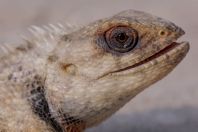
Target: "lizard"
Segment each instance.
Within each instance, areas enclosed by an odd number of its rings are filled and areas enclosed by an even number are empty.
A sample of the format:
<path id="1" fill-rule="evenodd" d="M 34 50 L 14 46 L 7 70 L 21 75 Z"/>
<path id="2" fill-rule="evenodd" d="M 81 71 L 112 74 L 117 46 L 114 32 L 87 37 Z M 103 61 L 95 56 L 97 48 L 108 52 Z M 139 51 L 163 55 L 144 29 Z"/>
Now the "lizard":
<path id="1" fill-rule="evenodd" d="M 65 26 L 60 24 L 47 26 L 41 28 L 34 26 L 31 29 L 33 36 L 27 38 L 18 46 L 1 45 L 0 64 L 0 131 L 7 132 L 13 132 L 17 131 L 26 132 L 53 132 L 82 132 L 87 128 L 97 125 L 109 117 L 142 91 L 154 83 L 160 80 L 172 71 L 181 61 L 186 55 L 189 50 L 189 42 L 185 41 L 181 42 L 177 42 L 178 38 L 185 34 L 184 30 L 170 21 L 164 19 L 145 12 L 129 9 L 107 18 L 101 19 L 81 27 L 77 28 L 71 28 L 69 32 Z"/>

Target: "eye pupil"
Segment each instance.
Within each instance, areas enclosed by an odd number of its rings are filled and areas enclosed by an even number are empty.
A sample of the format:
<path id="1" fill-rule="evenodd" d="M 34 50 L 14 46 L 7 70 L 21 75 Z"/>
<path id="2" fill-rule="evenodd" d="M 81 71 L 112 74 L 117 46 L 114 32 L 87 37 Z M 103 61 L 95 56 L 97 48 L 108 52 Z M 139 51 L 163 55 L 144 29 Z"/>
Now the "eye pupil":
<path id="1" fill-rule="evenodd" d="M 125 34 L 127 33 L 121 33 L 116 36 L 116 40 L 121 43 L 125 42 L 128 38 L 129 37 Z"/>

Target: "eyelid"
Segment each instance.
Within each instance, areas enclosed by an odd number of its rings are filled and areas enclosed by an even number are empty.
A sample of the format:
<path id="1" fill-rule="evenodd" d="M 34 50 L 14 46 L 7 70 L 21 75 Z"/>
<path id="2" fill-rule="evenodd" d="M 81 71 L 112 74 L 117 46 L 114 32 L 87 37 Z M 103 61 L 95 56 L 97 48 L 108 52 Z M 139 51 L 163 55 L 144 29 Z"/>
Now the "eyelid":
<path id="1" fill-rule="evenodd" d="M 122 26 L 118 26 L 110 28 L 104 32 L 103 33 L 102 35 L 98 35 L 96 43 L 107 52 L 118 55 L 122 55 L 127 53 L 133 51 L 137 45 L 139 40 L 138 32 L 134 29 L 132 27 Z M 114 35 L 115 33 L 120 31 L 120 30 L 127 32 L 127 34 L 132 35 L 130 36 L 134 38 L 132 38 L 127 42 L 126 40 L 126 43 L 129 43 L 125 47 L 121 45 L 122 46 L 119 46 L 119 42 L 117 42 L 114 40 L 110 40 L 113 33 Z M 123 45 L 125 45 L 124 43 Z M 115 42 L 117 43 L 114 43 Z M 116 45 L 113 45 L 114 44 Z"/>

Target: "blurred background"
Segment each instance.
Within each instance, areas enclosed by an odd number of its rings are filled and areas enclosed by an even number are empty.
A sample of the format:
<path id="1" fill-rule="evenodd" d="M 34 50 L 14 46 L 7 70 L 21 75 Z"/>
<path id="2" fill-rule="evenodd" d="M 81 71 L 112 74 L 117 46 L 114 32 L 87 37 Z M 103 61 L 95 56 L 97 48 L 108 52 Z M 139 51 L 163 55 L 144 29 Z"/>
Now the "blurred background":
<path id="1" fill-rule="evenodd" d="M 198 132 L 198 42 L 198 0 L 127 0 L 55 0 L 0 0 L 0 43 L 9 42 L 15 43 L 20 40 L 20 34 L 27 34 L 27 28 L 31 25 L 41 26 L 48 23 L 67 22 L 79 24 L 86 24 L 90 22 L 101 18 L 110 16 L 123 10 L 130 9 L 142 10 L 172 21 L 183 28 L 186 32 L 186 35 L 181 38 L 180 41 L 187 40 L 191 42 L 191 49 L 188 55 L 176 69 L 164 79 L 147 89 L 132 100 L 119 111 L 106 121 L 98 126 L 97 126 L 86 131 L 89 132 Z"/>

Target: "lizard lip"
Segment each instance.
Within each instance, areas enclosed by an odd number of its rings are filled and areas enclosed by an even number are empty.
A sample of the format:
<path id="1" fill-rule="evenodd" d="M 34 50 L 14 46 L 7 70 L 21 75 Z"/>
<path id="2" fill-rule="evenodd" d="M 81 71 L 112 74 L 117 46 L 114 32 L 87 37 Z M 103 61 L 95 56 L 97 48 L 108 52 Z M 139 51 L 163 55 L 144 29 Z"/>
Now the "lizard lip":
<path id="1" fill-rule="evenodd" d="M 121 69 L 117 70 L 111 73 L 116 73 L 128 70 L 134 68 L 138 67 L 154 60 L 162 56 L 163 55 L 164 55 L 173 50 L 177 48 L 178 47 L 185 45 L 187 45 L 190 43 L 186 42 L 177 43 L 179 42 L 174 42 L 172 43 L 168 46 L 161 50 L 155 54 L 135 64 Z"/>

